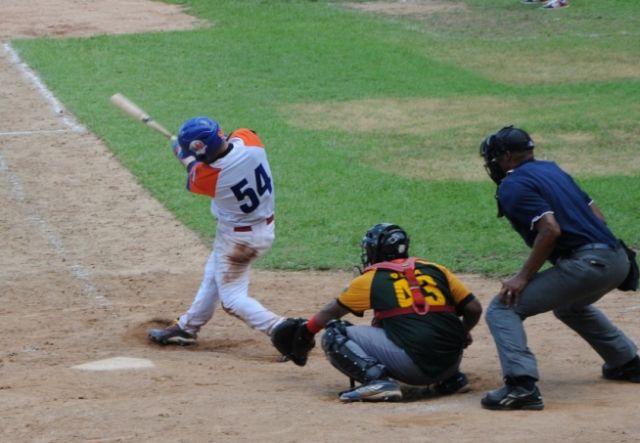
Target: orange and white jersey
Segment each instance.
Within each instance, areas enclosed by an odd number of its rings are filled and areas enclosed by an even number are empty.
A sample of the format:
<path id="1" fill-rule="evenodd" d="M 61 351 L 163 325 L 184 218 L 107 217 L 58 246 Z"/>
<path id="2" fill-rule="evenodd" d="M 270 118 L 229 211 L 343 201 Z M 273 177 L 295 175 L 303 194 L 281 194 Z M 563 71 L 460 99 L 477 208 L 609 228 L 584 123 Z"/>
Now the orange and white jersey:
<path id="1" fill-rule="evenodd" d="M 229 143 L 233 146 L 224 155 L 210 164 L 196 162 L 190 170 L 187 187 L 191 192 L 212 197 L 211 210 L 212 214 L 220 221 L 234 225 L 252 225 L 263 221 L 274 214 L 275 206 L 275 199 L 273 179 L 263 143 L 255 133 L 248 129 L 239 129 L 232 132 L 229 138 Z"/>

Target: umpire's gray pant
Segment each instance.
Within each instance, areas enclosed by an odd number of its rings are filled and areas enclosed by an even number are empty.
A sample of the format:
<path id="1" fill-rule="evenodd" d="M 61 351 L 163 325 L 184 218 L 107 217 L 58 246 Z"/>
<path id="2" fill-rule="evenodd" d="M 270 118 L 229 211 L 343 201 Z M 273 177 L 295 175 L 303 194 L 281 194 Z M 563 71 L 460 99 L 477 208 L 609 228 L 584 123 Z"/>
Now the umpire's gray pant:
<path id="1" fill-rule="evenodd" d="M 611 323 L 605 315 L 591 304 L 619 285 L 627 274 L 629 263 L 625 251 L 620 247 L 615 250 L 598 249 L 578 252 L 565 259 L 559 259 L 554 266 L 536 274 L 523 291 L 516 306 L 510 307 L 501 302 L 497 295 L 489 305 L 485 318 L 495 341 L 504 377 L 530 376 L 538 380 L 539 376 L 535 357 L 528 346 L 523 324 L 525 318 L 552 310 L 555 316 L 581 336 L 603 359 L 609 366 L 617 367 L 633 359 L 637 351 L 637 347 L 630 339 Z"/>

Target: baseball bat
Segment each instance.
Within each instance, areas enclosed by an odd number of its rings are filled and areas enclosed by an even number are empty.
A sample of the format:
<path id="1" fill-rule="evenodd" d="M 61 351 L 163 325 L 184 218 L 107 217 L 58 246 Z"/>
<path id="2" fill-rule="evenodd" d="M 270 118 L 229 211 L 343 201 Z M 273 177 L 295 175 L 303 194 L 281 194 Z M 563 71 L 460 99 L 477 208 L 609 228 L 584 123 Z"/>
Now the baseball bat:
<path id="1" fill-rule="evenodd" d="M 166 137 L 171 140 L 176 140 L 175 136 L 163 126 L 157 122 L 141 108 L 121 93 L 115 93 L 110 99 L 113 105 L 117 107 L 124 112 L 152 129 L 157 131 Z"/>

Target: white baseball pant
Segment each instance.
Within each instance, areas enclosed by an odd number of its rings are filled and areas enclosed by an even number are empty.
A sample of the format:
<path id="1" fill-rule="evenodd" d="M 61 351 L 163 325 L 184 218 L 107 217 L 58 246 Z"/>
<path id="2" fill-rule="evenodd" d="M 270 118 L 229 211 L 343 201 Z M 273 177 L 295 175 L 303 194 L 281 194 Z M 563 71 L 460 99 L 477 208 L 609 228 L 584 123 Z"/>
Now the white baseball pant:
<path id="1" fill-rule="evenodd" d="M 269 310 L 248 294 L 250 280 L 249 276 L 251 265 L 255 259 L 264 254 L 270 249 L 275 238 L 275 221 L 270 223 L 263 222 L 247 227 L 238 228 L 220 221 L 218 223 L 213 248 L 204 269 L 204 275 L 199 289 L 188 311 L 179 318 L 179 327 L 190 333 L 195 333 L 212 318 L 219 301 L 226 312 L 240 318 L 251 327 L 269 335 L 274 327 L 282 318 Z"/>

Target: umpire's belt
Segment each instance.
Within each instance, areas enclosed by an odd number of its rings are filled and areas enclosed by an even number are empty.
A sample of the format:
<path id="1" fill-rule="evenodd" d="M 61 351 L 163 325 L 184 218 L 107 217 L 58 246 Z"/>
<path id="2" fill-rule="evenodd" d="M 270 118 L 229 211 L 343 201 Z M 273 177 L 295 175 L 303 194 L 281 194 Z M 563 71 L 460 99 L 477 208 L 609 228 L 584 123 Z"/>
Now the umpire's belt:
<path id="1" fill-rule="evenodd" d="M 592 243 L 584 245 L 572 250 L 571 253 L 575 253 L 593 250 L 616 250 L 618 246 L 618 245 L 614 246 L 608 245 L 610 244 L 600 243 Z"/>
<path id="2" fill-rule="evenodd" d="M 236 226 L 233 228 L 234 232 L 247 232 L 252 231 L 252 226 L 248 225 L 250 226 Z M 265 219 L 265 223 L 268 225 L 272 223 L 274 220 L 274 216 L 273 214 L 271 215 Z"/>

